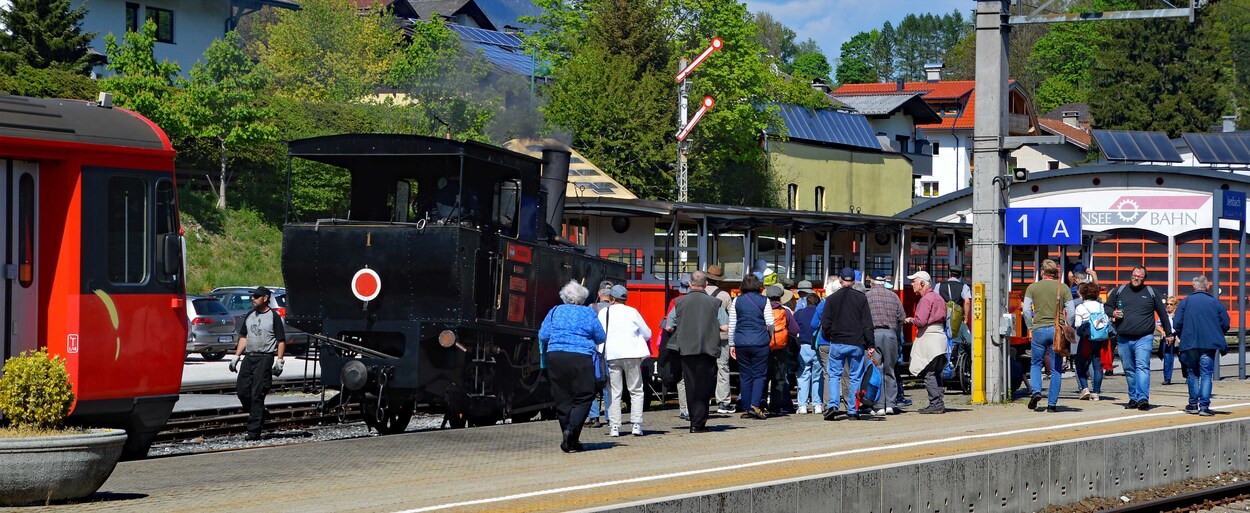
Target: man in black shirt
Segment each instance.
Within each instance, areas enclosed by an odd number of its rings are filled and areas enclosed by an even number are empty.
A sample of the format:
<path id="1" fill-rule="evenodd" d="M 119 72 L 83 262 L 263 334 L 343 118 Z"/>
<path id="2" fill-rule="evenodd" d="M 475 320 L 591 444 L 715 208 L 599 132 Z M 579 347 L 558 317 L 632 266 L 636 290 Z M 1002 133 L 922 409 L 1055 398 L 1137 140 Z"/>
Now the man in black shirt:
<path id="1" fill-rule="evenodd" d="M 1173 338 L 1172 327 L 1163 303 L 1163 296 L 1144 283 L 1148 271 L 1142 266 L 1137 266 L 1131 272 L 1130 283 L 1118 287 L 1109 292 L 1105 308 L 1106 312 L 1113 320 L 1117 335 L 1118 347 L 1128 386 L 1130 401 L 1126 404 L 1125 409 L 1137 409 L 1145 411 L 1149 409 L 1150 365 L 1150 353 L 1153 348 L 1156 323 L 1156 315 L 1165 334 L 1165 341 L 1171 342 Z"/>

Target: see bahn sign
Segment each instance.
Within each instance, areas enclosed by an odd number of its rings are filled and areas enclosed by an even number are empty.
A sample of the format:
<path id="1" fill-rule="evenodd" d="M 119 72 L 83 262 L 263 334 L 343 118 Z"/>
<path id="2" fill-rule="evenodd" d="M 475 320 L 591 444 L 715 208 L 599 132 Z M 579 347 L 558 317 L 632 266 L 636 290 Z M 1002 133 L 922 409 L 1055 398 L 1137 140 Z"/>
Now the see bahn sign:
<path id="1" fill-rule="evenodd" d="M 1081 209 L 1077 207 L 1051 207 L 1049 208 L 1007 208 L 1004 223 L 1006 245 L 1081 245 Z"/>

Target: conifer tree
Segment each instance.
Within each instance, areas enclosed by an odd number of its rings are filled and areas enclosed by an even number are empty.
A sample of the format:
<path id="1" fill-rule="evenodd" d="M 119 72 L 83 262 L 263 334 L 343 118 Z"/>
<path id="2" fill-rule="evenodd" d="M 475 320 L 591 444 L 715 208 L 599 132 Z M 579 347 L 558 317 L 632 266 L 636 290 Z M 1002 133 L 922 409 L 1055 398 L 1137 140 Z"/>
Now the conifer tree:
<path id="1" fill-rule="evenodd" d="M 71 0 L 11 0 L 7 8 L 0 7 L 0 23 L 6 30 L 0 30 L 0 72 L 13 73 L 23 65 L 38 69 L 54 68 L 88 76 L 94 66 L 102 65 L 105 59 L 102 55 L 90 52 L 89 44 L 94 39 L 95 33 L 82 33 L 81 24 L 86 12 L 84 4 L 72 9 Z"/>

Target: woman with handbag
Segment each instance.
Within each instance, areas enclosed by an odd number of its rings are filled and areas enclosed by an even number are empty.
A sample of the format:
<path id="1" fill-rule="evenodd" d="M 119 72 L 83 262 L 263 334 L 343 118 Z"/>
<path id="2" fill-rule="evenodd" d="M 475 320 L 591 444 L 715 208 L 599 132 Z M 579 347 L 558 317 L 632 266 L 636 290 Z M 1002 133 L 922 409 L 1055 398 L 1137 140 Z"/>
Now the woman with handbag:
<path id="1" fill-rule="evenodd" d="M 561 449 L 566 452 L 581 452 L 580 434 L 596 392 L 596 365 L 594 357 L 598 353 L 597 345 L 606 341 L 606 334 L 592 309 L 583 305 L 589 293 L 586 288 L 575 281 L 571 281 L 561 289 L 559 295 L 564 304 L 554 307 L 547 315 L 540 326 L 539 341 L 542 348 L 544 365 L 551 387 L 557 415 L 562 433 Z"/>
<path id="2" fill-rule="evenodd" d="M 610 398 L 607 404 L 610 430 L 609 436 L 618 437 L 621 424 L 621 404 L 623 393 L 627 387 L 631 397 L 631 413 L 632 435 L 643 436 L 643 425 L 644 394 L 641 368 L 642 360 L 651 354 L 646 341 L 651 337 L 651 331 L 637 310 L 625 304 L 628 294 L 624 286 L 618 284 L 612 286 L 609 292 L 609 306 L 599 310 L 598 317 L 607 335 L 606 340 L 602 345 L 602 352 L 608 363 L 610 383 Z"/>
<path id="3" fill-rule="evenodd" d="M 1057 404 L 1062 378 L 1062 358 L 1068 354 L 1072 339 L 1065 336 L 1070 329 L 1063 320 L 1063 305 L 1072 299 L 1070 289 L 1058 281 L 1059 269 L 1055 260 L 1045 259 L 1042 264 L 1040 280 L 1029 285 L 1025 292 L 1022 310 L 1027 319 L 1032 321 L 1031 363 L 1030 384 L 1033 392 L 1027 407 L 1035 410 L 1042 397 L 1042 377 L 1043 363 L 1049 351 L 1052 370 L 1047 398 L 1046 412 L 1057 412 Z"/>

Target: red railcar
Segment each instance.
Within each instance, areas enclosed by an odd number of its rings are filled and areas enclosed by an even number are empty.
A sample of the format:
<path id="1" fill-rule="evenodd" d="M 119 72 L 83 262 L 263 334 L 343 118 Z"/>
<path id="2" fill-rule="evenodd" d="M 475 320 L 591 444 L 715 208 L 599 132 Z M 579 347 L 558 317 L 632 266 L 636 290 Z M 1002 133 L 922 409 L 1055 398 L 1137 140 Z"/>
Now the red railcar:
<path id="1" fill-rule="evenodd" d="M 128 457 L 143 457 L 154 435 L 166 422 L 179 393 L 187 331 L 180 234 L 174 177 L 174 151 L 165 133 L 151 121 L 133 112 L 85 101 L 39 99 L 0 95 L 0 216 L 3 220 L 4 273 L 0 285 L 0 334 L 5 359 L 41 346 L 66 359 L 76 398 L 70 423 L 126 429 L 130 435 L 125 450 Z"/>

